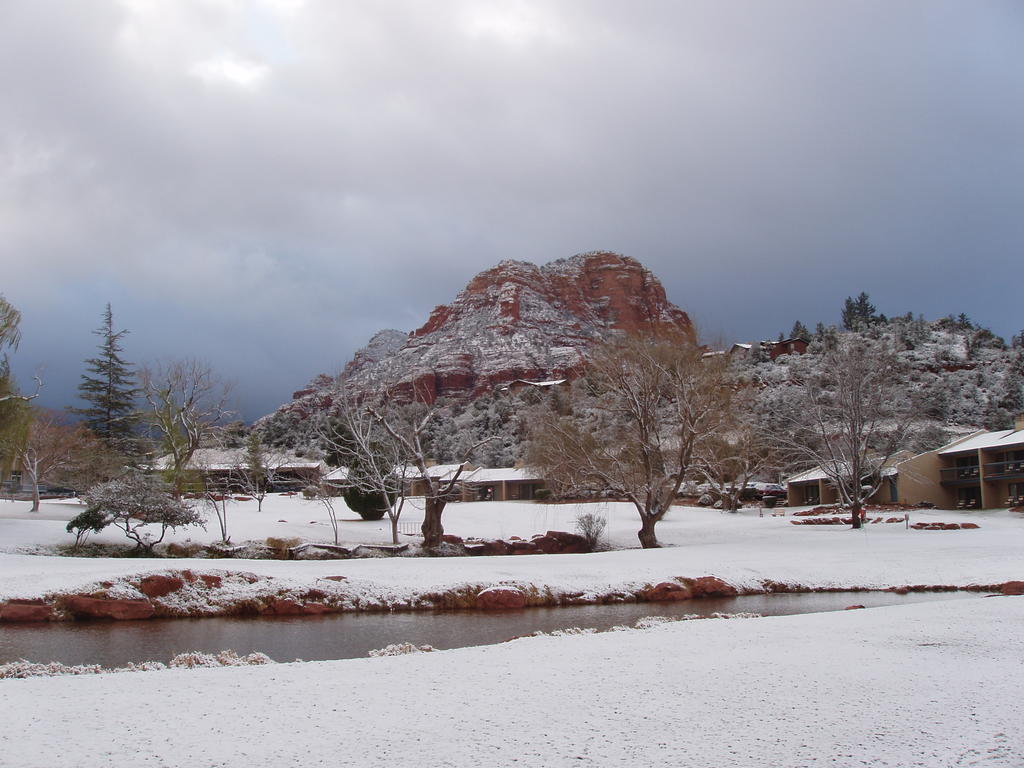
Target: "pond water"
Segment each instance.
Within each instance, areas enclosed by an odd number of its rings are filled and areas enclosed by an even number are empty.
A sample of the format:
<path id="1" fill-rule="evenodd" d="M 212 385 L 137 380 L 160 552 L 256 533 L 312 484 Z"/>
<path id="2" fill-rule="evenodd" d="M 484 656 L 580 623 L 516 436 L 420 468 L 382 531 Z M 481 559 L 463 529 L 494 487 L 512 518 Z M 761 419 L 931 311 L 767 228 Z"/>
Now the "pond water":
<path id="1" fill-rule="evenodd" d="M 691 614 L 755 612 L 766 615 L 785 615 L 840 610 L 851 604 L 875 606 L 977 597 L 976 593 L 963 592 L 895 594 L 887 592 L 838 592 L 834 593 L 775 594 L 686 601 L 678 603 L 641 603 L 528 609 L 497 612 L 461 611 L 339 614 L 315 617 L 281 617 L 174 619 L 109 622 L 66 622 L 0 625 L 0 663 L 23 659 L 40 662 L 57 661 L 67 664 L 100 664 L 109 668 L 144 661 L 169 661 L 174 655 L 187 651 L 217 652 L 230 648 L 241 655 L 259 650 L 277 661 L 342 659 L 368 656 L 368 651 L 403 641 L 442 649 L 499 643 L 520 635 L 577 627 L 605 630 L 650 616 L 678 617 Z"/>

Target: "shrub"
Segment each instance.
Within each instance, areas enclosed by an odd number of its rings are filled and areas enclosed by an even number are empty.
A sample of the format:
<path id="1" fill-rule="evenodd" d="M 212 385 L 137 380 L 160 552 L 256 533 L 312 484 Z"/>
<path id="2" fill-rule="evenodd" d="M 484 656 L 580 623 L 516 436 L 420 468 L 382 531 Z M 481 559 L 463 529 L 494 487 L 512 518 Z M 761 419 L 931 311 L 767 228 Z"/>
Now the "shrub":
<path id="1" fill-rule="evenodd" d="M 288 559 L 289 551 L 291 548 L 297 546 L 303 542 L 298 538 L 290 538 L 268 537 L 265 541 L 267 547 L 273 550 L 275 559 Z"/>
<path id="2" fill-rule="evenodd" d="M 150 555 L 155 545 L 162 541 L 168 529 L 203 524 L 202 516 L 181 500 L 171 496 L 169 486 L 153 476 L 136 472 L 92 487 L 84 495 L 84 499 L 93 511 L 103 516 L 103 527 L 110 525 L 120 528 L 128 538 L 135 542 L 138 552 Z M 145 525 L 159 526 L 159 537 L 154 538 L 150 531 L 142 530 Z"/>
<path id="3" fill-rule="evenodd" d="M 417 646 L 412 643 L 406 642 L 402 643 L 391 644 L 383 648 L 370 650 L 368 654 L 371 657 L 377 657 L 394 656 L 419 653 L 427 652 L 431 652 L 435 650 L 432 646 L 427 645 Z"/>
<path id="4" fill-rule="evenodd" d="M 344 499 L 348 507 L 359 515 L 364 520 L 373 521 L 382 520 L 390 506 L 390 501 L 384 494 L 377 492 L 367 492 L 354 487 L 344 490 Z"/>
<path id="5" fill-rule="evenodd" d="M 596 549 L 600 543 L 607 524 L 606 518 L 593 513 L 582 513 L 576 516 L 574 523 L 577 533 L 585 539 L 588 547 L 592 550 Z"/>
<path id="6" fill-rule="evenodd" d="M 103 530 L 110 522 L 107 517 L 98 507 L 92 505 L 68 522 L 66 528 L 67 532 L 75 534 L 75 543 L 72 548 L 72 552 L 76 552 L 88 537 L 90 533 L 97 533 Z"/>

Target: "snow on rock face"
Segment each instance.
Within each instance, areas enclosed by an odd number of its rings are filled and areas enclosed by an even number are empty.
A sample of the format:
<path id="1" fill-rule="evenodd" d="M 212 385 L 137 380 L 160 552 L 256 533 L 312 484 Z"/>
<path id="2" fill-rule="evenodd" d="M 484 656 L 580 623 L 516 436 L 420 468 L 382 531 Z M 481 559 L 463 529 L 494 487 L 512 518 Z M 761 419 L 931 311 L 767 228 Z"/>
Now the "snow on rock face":
<path id="1" fill-rule="evenodd" d="M 516 379 L 551 379 L 571 376 L 580 369 L 589 346 L 615 332 L 694 342 L 695 332 L 687 314 L 669 302 L 658 279 L 636 260 L 613 253 L 595 252 L 558 260 L 543 266 L 508 260 L 475 276 L 451 304 L 437 307 L 423 326 L 400 340 L 394 331 L 380 332 L 346 367 L 342 375 L 354 388 L 379 386 L 380 381 L 396 382 L 396 389 L 407 396 L 430 401 L 442 396 L 473 397 Z"/>
<path id="2" fill-rule="evenodd" d="M 513 587 L 495 586 L 481 591 L 476 598 L 476 608 L 483 610 L 497 610 L 520 609 L 526 607 L 526 595 L 521 591 Z"/>

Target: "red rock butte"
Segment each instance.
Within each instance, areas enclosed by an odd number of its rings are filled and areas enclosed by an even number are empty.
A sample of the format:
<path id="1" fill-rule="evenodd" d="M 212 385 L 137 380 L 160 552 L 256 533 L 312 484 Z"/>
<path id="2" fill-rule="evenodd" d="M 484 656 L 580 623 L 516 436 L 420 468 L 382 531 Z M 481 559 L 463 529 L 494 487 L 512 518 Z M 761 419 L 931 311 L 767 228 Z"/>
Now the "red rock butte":
<path id="1" fill-rule="evenodd" d="M 611 252 L 591 252 L 541 265 L 506 260 L 474 277 L 452 303 L 436 307 L 424 325 L 407 335 L 397 331 L 380 331 L 349 363 L 341 375 L 353 389 L 378 388 L 386 381 L 397 394 L 430 402 L 439 397 L 472 398 L 516 379 L 541 380 L 574 377 L 582 370 L 589 347 L 616 334 L 640 335 L 682 343 L 695 343 L 695 331 L 687 314 L 667 300 L 662 284 L 637 260 Z"/>

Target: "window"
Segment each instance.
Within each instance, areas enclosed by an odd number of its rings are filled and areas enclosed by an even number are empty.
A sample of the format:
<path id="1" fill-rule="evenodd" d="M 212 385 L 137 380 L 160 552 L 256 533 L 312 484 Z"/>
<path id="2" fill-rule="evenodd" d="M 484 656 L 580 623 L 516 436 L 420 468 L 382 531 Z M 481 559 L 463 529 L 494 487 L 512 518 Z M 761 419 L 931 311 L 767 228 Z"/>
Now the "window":
<path id="1" fill-rule="evenodd" d="M 956 459 L 956 479 L 967 479 L 974 478 L 979 476 L 979 468 L 977 456 L 971 456 L 967 457 L 961 457 Z"/>
<path id="2" fill-rule="evenodd" d="M 816 484 L 812 485 L 804 486 L 804 505 L 816 505 L 820 503 L 820 490 L 819 485 Z"/>
<path id="3" fill-rule="evenodd" d="M 975 486 L 973 487 L 963 487 L 958 489 L 958 499 L 957 508 L 976 508 L 980 507 L 980 488 Z"/>
<path id="4" fill-rule="evenodd" d="M 1018 482 L 1016 483 L 1008 483 L 1008 491 L 1007 506 L 1018 506 L 1024 504 L 1024 483 Z"/>

